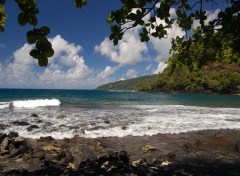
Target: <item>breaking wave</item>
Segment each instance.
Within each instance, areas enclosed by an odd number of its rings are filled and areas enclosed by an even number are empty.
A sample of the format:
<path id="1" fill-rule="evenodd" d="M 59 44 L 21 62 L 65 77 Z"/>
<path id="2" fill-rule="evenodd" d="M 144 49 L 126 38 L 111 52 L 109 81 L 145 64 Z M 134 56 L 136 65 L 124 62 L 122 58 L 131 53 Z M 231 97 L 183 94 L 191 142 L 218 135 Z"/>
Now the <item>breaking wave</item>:
<path id="1" fill-rule="evenodd" d="M 14 101 L 12 102 L 12 106 L 18 108 L 34 108 L 38 107 L 51 106 L 60 106 L 61 103 L 60 100 L 56 99 L 39 99 L 35 100 L 28 100 L 18 101 Z"/>

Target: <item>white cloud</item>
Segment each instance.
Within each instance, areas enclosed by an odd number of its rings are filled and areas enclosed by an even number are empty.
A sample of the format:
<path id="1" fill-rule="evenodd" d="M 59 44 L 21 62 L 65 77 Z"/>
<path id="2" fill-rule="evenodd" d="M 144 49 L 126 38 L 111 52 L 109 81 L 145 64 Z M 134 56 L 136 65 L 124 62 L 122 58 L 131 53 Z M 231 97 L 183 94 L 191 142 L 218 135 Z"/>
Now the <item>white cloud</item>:
<path id="1" fill-rule="evenodd" d="M 118 45 L 114 46 L 112 41 L 107 38 L 104 39 L 100 44 L 95 46 L 95 51 L 106 57 L 112 61 L 121 65 L 133 65 L 147 59 L 146 55 L 145 55 L 148 51 L 148 49 L 147 44 L 140 41 L 139 34 L 139 30 L 142 28 L 139 26 L 135 27 L 135 28 L 127 30 L 124 34 L 124 39 L 120 41 Z M 123 26 L 124 27 L 130 27 L 132 23 L 128 23 Z M 133 9 L 133 13 L 136 13 L 137 9 Z"/>
<path id="2" fill-rule="evenodd" d="M 114 74 L 118 69 L 118 67 L 114 66 L 116 67 L 106 66 L 104 70 L 100 72 L 97 76 L 97 78 L 105 79 Z"/>
<path id="3" fill-rule="evenodd" d="M 51 62 L 59 62 L 64 65 L 67 66 L 74 66 L 75 62 L 72 58 L 74 58 L 82 49 L 83 48 L 79 45 L 73 44 L 75 43 L 70 43 L 62 38 L 60 35 L 58 35 L 52 39 L 50 39 L 53 48 L 55 52 L 54 56 L 51 58 Z M 55 61 L 56 60 L 58 61 Z"/>
<path id="4" fill-rule="evenodd" d="M 136 78 L 138 76 L 138 72 L 134 69 L 129 69 L 125 75 L 125 76 L 127 79 Z"/>
<path id="5" fill-rule="evenodd" d="M 114 80 L 113 75 L 118 68 L 114 67 L 107 66 L 104 70 L 99 72 L 93 68 L 90 68 L 87 66 L 83 57 L 79 55 L 82 47 L 78 45 L 70 43 L 64 39 L 58 34 L 55 38 L 49 39 L 52 43 L 55 54 L 52 58 L 49 58 L 49 65 L 45 68 L 40 68 L 37 63 L 37 60 L 33 59 L 29 54 L 33 46 L 28 44 L 24 44 L 20 49 L 16 50 L 13 54 L 13 60 L 7 64 L 0 63 L 0 87 L 25 88 L 75 88 L 79 89 L 90 88 L 94 88 L 97 86 Z"/>
<path id="6" fill-rule="evenodd" d="M 112 61 L 117 63 L 121 65 L 133 65 L 138 63 L 144 60 L 144 55 L 148 50 L 146 43 L 142 43 L 139 39 L 138 34 L 135 29 L 130 31 L 128 31 L 125 35 L 126 40 L 124 41 L 119 41 L 119 44 L 116 46 L 113 45 L 112 41 L 111 41 L 107 38 L 103 39 L 105 40 L 100 43 L 100 45 L 95 46 L 95 51 L 96 51 L 110 59 Z"/>
<path id="7" fill-rule="evenodd" d="M 149 64 L 145 69 L 145 71 L 149 71 L 152 67 L 152 64 Z"/>
<path id="8" fill-rule="evenodd" d="M 163 62 L 160 62 L 158 65 L 157 69 L 153 71 L 153 74 L 158 74 L 163 72 L 163 71 L 167 66 L 168 65 Z"/>

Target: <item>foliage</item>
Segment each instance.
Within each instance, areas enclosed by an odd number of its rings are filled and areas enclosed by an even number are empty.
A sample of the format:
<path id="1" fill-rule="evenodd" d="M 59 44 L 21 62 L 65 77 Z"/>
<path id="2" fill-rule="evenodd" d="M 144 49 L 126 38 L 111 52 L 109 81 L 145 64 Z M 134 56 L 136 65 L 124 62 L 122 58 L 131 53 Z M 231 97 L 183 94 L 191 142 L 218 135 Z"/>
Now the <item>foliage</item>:
<path id="1" fill-rule="evenodd" d="M 190 37 L 191 42 L 187 41 L 188 45 L 186 49 L 184 44 L 180 42 L 175 47 L 178 48 L 177 53 L 170 58 L 168 62 L 168 66 L 163 73 L 159 75 L 157 80 L 153 84 L 154 90 L 172 92 L 205 92 L 228 93 L 240 92 L 240 52 L 234 50 L 232 44 L 234 39 L 228 37 L 219 32 L 216 32 L 212 34 L 210 42 L 207 48 L 204 42 L 207 36 L 208 35 L 201 35 L 198 40 L 194 40 Z M 219 45 L 217 51 L 215 44 Z M 141 86 L 138 90 L 142 90 Z"/>
<path id="2" fill-rule="evenodd" d="M 211 37 L 210 43 L 206 49 L 204 41 L 208 35 L 201 35 L 198 40 L 194 40 L 190 37 L 191 43 L 187 40 L 185 41 L 188 45 L 187 50 L 182 42 L 176 44 L 177 52 L 167 62 L 168 66 L 161 74 L 146 78 L 149 80 L 139 80 L 137 83 L 130 80 L 121 82 L 121 90 L 123 90 L 130 84 L 132 89 L 140 91 L 180 92 L 189 93 L 240 93 L 240 52 L 234 49 L 232 44 L 235 39 L 226 36 L 219 32 L 214 32 Z M 116 83 L 111 83 L 112 88 L 116 86 Z M 217 51 L 214 44 L 215 44 L 219 45 Z M 105 89 L 109 89 L 109 87 L 104 87 Z"/>
<path id="3" fill-rule="evenodd" d="M 98 87 L 97 89 L 102 90 L 127 90 L 127 91 L 131 90 L 135 90 L 141 85 L 152 85 L 152 83 L 156 77 L 158 75 L 153 75 L 155 76 L 147 76 L 135 78 L 128 80 L 123 80 L 112 83 L 109 83 Z M 143 90 L 141 91 L 145 91 L 147 90 Z"/>
<path id="4" fill-rule="evenodd" d="M 230 0 L 230 6 L 218 14 L 218 18 L 212 21 L 210 21 L 208 25 L 205 24 L 206 16 L 206 10 L 202 9 L 204 3 L 218 4 L 213 0 L 195 0 L 191 1 L 185 0 L 121 0 L 122 6 L 120 9 L 110 12 L 107 22 L 111 24 L 111 33 L 109 37 L 116 46 L 122 38 L 125 32 L 140 25 L 141 29 L 139 34 L 141 42 L 148 42 L 151 37 L 162 39 L 167 36 L 167 29 L 171 28 L 175 23 L 185 31 L 190 30 L 194 20 L 199 20 L 201 27 L 195 33 L 187 43 L 183 38 L 178 37 L 172 40 L 172 51 L 179 51 L 178 46 L 181 46 L 182 50 L 187 50 L 193 41 L 198 40 L 202 34 L 205 34 L 205 39 L 201 38 L 202 42 L 206 44 L 202 49 L 210 53 L 219 49 L 219 46 L 213 41 L 211 41 L 211 36 L 217 29 L 220 34 L 232 39 L 231 43 L 233 51 L 240 51 L 238 44 L 240 41 L 239 32 L 240 34 L 240 12 L 239 14 L 240 6 L 240 0 Z M 50 29 L 46 26 L 36 28 L 38 21 L 37 15 L 39 11 L 36 4 L 36 0 L 15 0 L 16 3 L 21 11 L 18 17 L 18 23 L 22 26 L 29 24 L 34 28 L 27 32 L 27 41 L 31 44 L 35 44 L 35 48 L 30 53 L 31 56 L 38 60 L 39 66 L 47 66 L 49 57 L 53 56 L 54 52 L 51 45 L 46 36 L 50 33 Z M 0 0 L 0 32 L 4 32 L 4 26 L 7 15 L 4 9 L 5 0 Z M 87 4 L 87 0 L 74 0 L 74 5 L 80 9 Z M 212 51 L 207 49 L 209 44 L 214 43 L 216 47 Z M 176 17 L 171 15 L 171 8 L 176 8 Z M 192 59 L 187 57 L 186 63 L 191 65 Z M 161 19 L 165 23 L 159 23 L 157 19 Z M 186 58 L 183 51 L 183 56 L 178 55 L 183 59 Z M 202 63 L 197 63 L 200 67 Z M 227 2 L 229 0 L 222 0 Z M 148 19 L 147 16 L 151 16 Z M 207 62 L 203 60 L 202 62 Z"/>

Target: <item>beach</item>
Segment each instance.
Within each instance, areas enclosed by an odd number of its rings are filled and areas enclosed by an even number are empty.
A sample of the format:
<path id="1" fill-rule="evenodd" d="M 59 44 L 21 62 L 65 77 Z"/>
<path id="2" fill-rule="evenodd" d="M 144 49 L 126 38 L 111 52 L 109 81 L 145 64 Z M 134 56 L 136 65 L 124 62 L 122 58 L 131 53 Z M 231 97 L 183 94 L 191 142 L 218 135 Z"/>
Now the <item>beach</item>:
<path id="1" fill-rule="evenodd" d="M 240 129 L 222 129 L 218 130 L 206 130 L 175 134 L 161 134 L 150 136 L 127 136 L 123 137 L 85 138 L 77 136 L 69 139 L 55 139 L 51 137 L 47 137 L 36 139 L 26 138 L 26 145 L 31 148 L 31 152 L 27 151 L 11 156 L 11 152 L 1 155 L 0 159 L 1 175 L 98 175 L 101 173 L 104 175 L 179 175 L 240 175 Z M 68 151 L 70 154 L 60 157 L 59 153 Z M 130 161 L 118 159 L 122 154 Z M 69 155 L 73 156 L 69 160 Z M 105 163 L 106 168 L 102 167 Z"/>
<path id="2" fill-rule="evenodd" d="M 105 175 L 221 175 L 240 175 L 239 167 L 240 161 L 240 131 L 239 127 L 240 119 L 240 103 L 238 95 L 177 94 L 144 93 L 138 92 L 122 92 L 91 90 L 57 90 L 15 89 L 0 89 L 0 140 L 1 144 L 0 167 L 0 175 Z"/>

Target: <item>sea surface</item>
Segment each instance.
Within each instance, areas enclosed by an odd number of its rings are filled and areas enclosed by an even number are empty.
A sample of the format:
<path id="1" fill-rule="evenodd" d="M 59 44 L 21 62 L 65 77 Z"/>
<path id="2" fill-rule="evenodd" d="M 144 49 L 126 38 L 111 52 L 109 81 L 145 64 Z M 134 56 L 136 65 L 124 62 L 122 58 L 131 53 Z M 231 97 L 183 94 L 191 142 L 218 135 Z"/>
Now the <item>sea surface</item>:
<path id="1" fill-rule="evenodd" d="M 137 136 L 150 135 L 154 135 L 160 133 L 176 133 L 199 130 L 210 129 L 232 129 L 240 127 L 240 95 L 215 95 L 193 94 L 173 94 L 151 93 L 128 92 L 90 90 L 51 90 L 29 89 L 0 89 L 0 133 L 4 132 L 15 131 L 25 137 L 37 138 L 47 136 L 51 136 L 58 139 L 74 137 L 76 135 L 90 138 L 116 136 L 121 137 L 129 135 Z"/>

